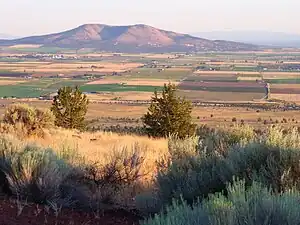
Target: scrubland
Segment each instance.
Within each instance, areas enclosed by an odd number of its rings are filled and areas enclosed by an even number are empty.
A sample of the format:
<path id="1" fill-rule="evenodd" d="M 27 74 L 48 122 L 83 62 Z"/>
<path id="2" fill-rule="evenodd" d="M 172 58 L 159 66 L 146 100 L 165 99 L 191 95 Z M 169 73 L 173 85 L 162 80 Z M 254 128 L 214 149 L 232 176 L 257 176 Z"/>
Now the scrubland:
<path id="1" fill-rule="evenodd" d="M 29 127 L 22 124 L 12 126 L 3 121 L 1 125 L 0 146 L 0 176 L 2 193 L 16 199 L 21 208 L 24 201 L 48 206 L 54 211 L 60 208 L 72 209 L 76 211 L 86 210 L 93 213 L 110 209 L 125 210 L 140 216 L 140 224 L 150 225 L 163 224 L 179 225 L 188 224 L 260 224 L 264 223 L 278 225 L 300 223 L 299 211 L 300 189 L 300 135 L 297 129 L 283 129 L 278 126 L 268 127 L 264 131 L 256 130 L 249 126 L 236 124 L 225 131 L 202 126 L 198 128 L 197 135 L 184 139 L 179 139 L 175 136 L 157 139 L 129 134 L 121 135 L 109 132 L 82 132 L 54 127 L 48 127 L 33 135 L 24 132 Z"/>

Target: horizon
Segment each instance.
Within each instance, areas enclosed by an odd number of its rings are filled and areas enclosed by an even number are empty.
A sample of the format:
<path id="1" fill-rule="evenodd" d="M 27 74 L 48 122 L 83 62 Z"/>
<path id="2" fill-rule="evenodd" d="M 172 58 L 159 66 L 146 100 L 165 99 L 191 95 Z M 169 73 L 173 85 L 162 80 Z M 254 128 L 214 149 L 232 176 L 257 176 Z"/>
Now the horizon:
<path id="1" fill-rule="evenodd" d="M 300 29 L 296 27 L 300 17 L 296 10 L 300 7 L 300 2 L 293 0 L 287 0 L 283 2 L 282 0 L 266 0 L 262 4 L 260 0 L 253 0 L 250 2 L 241 2 L 237 0 L 228 0 L 225 2 L 221 0 L 212 0 L 204 4 L 195 0 L 187 0 L 183 3 L 178 0 L 166 0 L 162 2 L 157 0 L 147 1 L 130 0 L 126 2 L 117 0 L 113 3 L 109 2 L 99 2 L 95 0 L 91 0 L 83 2 L 76 0 L 66 0 L 62 1 L 54 0 L 50 2 L 43 2 L 36 0 L 13 0 L 9 1 L 6 0 L 0 9 L 0 21 L 1 33 L 14 36 L 33 36 L 59 32 L 75 28 L 84 24 L 105 24 L 113 26 L 120 25 L 146 24 L 160 29 L 173 31 L 181 33 L 189 33 L 233 30 L 234 31 L 244 30 L 248 31 L 257 30 L 296 34 L 300 34 Z M 9 21 L 7 24 L 7 18 L 14 18 Z M 18 8 L 14 7 L 18 4 Z"/>
<path id="2" fill-rule="evenodd" d="M 95 25 L 116 26 L 120 26 L 118 27 L 127 26 L 144 25 L 153 27 L 155 28 L 164 30 L 169 31 L 173 31 L 178 33 L 187 34 L 194 36 L 198 33 L 211 33 L 218 32 L 223 33 L 221 32 L 226 32 L 231 33 L 229 32 L 236 33 L 249 33 L 253 32 L 264 33 L 274 33 L 290 35 L 299 35 L 300 37 L 300 33 L 293 32 L 288 32 L 277 30 L 270 30 L 264 29 L 266 30 L 258 29 L 254 30 L 240 29 L 235 30 L 233 29 L 228 29 L 210 30 L 194 31 L 188 32 L 184 32 L 176 31 L 168 29 L 164 29 L 160 27 L 156 27 L 148 24 L 139 23 L 133 24 L 117 24 L 111 25 L 113 24 L 95 23 L 83 23 L 85 24 L 81 24 L 74 27 L 67 28 L 63 30 L 59 30 L 52 32 L 35 34 L 27 35 L 23 35 L 13 34 L 5 32 L 0 32 L 0 35 L 7 35 L 12 37 L 19 38 L 34 36 L 40 36 L 64 32 L 86 25 Z"/>

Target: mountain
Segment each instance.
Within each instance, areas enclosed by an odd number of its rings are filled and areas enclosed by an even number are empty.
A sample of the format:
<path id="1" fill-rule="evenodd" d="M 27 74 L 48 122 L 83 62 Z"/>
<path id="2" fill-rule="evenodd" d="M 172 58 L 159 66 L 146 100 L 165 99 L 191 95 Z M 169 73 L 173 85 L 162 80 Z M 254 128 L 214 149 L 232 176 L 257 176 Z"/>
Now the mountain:
<path id="1" fill-rule="evenodd" d="M 300 34 L 293 34 L 281 32 L 258 31 L 214 31 L 210 32 L 203 32 L 193 33 L 192 35 L 196 36 L 197 37 L 201 37 L 215 40 L 216 39 L 223 39 L 231 41 L 235 41 L 240 42 L 249 43 L 257 45 L 275 46 L 282 47 L 300 47 Z"/>
<path id="2" fill-rule="evenodd" d="M 0 33 L 0 39 L 4 39 L 9 40 L 18 38 L 18 37 L 6 34 L 4 34 Z"/>
<path id="3" fill-rule="evenodd" d="M 250 50 L 254 50 L 258 48 L 254 45 L 248 44 L 225 41 L 213 41 L 189 35 L 159 29 L 149 26 L 141 24 L 126 26 L 111 26 L 100 24 L 85 24 L 74 29 L 63 32 L 52 34 L 28 37 L 8 41 L 6 40 L 0 40 L 0 45 L 33 44 L 37 44 L 48 47 L 53 47 L 74 48 L 78 49 L 83 48 L 92 48 L 103 51 L 126 52 L 166 52 L 209 51 L 227 51 Z"/>

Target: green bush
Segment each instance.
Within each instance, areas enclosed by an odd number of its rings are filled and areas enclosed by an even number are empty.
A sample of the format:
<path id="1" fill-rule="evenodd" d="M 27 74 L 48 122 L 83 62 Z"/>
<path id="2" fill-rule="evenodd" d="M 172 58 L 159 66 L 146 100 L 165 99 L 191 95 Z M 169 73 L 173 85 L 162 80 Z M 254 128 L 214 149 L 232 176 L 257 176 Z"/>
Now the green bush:
<path id="1" fill-rule="evenodd" d="M 220 194 L 211 195 L 207 200 L 200 202 L 199 201 L 192 206 L 186 203 L 184 200 L 178 201 L 173 200 L 173 204 L 168 207 L 166 211 L 156 215 L 140 224 L 146 225 L 204 225 L 248 225 L 267 224 L 271 225 L 294 224 L 300 224 L 300 213 L 299 215 L 300 206 L 299 202 L 300 198 L 300 194 L 298 191 L 292 190 L 279 195 L 274 193 L 261 185 L 261 184 L 254 182 L 250 188 L 246 188 L 245 182 L 239 181 L 227 187 L 227 197 Z"/>
<path id="2" fill-rule="evenodd" d="M 6 133 L 10 132 L 14 130 L 19 134 L 23 132 L 23 135 L 28 136 L 35 135 L 40 136 L 44 136 L 44 129 L 54 126 L 54 117 L 52 113 L 48 110 L 44 110 L 31 107 L 25 104 L 13 104 L 8 107 L 4 113 L 3 122 L 0 127 L 2 132 Z"/>

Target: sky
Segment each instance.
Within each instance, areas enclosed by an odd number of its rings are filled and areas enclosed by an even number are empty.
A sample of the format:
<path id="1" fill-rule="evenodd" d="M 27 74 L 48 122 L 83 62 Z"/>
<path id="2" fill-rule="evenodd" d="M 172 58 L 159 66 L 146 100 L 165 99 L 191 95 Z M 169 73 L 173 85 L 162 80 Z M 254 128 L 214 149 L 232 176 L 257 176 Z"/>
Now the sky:
<path id="1" fill-rule="evenodd" d="M 191 33 L 207 31 L 226 30 L 255 30 L 276 31 L 300 34 L 300 25 L 299 27 L 300 15 L 299 11 L 300 5 L 300 0 L 187 0 L 0 0 L 0 33 L 21 36 L 26 36 L 58 32 L 74 28 L 80 25 L 90 23 L 99 23 L 111 25 L 147 24 L 158 28 L 186 33 Z"/>

